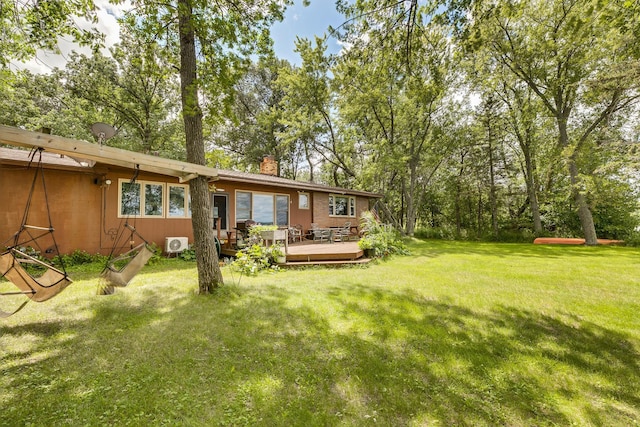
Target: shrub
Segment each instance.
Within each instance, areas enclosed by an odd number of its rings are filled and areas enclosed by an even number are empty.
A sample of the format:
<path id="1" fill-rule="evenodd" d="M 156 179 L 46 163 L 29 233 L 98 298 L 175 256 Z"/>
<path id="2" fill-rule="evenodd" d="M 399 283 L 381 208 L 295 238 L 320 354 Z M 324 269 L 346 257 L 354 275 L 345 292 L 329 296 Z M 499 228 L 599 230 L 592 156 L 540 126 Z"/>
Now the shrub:
<path id="1" fill-rule="evenodd" d="M 195 261 L 196 259 L 196 254 L 194 249 L 190 248 L 184 250 L 178 254 L 179 258 L 180 258 L 186 261 Z"/>
<path id="2" fill-rule="evenodd" d="M 274 231 L 278 229 L 278 227 L 274 225 L 255 225 L 249 228 L 249 236 L 255 236 L 261 239 L 261 232 L 266 231 Z"/>
<path id="3" fill-rule="evenodd" d="M 148 245 L 153 252 L 154 253 L 152 257 L 147 261 L 147 265 L 152 265 L 156 264 L 164 259 L 162 255 L 163 251 L 162 248 L 155 243 L 148 243 Z"/>
<path id="4" fill-rule="evenodd" d="M 405 255 L 409 253 L 398 232 L 392 228 L 389 224 L 382 224 L 376 216 L 371 211 L 367 211 L 362 214 L 360 223 L 363 236 L 358 243 L 359 248 L 367 252 L 370 256 L 379 257 L 385 257 L 394 254 L 400 254 Z"/>
<path id="5" fill-rule="evenodd" d="M 64 255 L 61 257 L 65 266 L 70 266 L 86 264 L 92 263 L 99 260 L 95 259 L 100 255 L 94 256 L 85 251 L 81 250 L 76 250 L 68 255 Z"/>
<path id="6" fill-rule="evenodd" d="M 640 247 L 640 231 L 636 230 L 628 234 L 627 235 L 624 240 L 625 245 L 630 246 L 636 247 Z"/>
<path id="7" fill-rule="evenodd" d="M 267 247 L 261 244 L 253 244 L 241 250 L 236 253 L 236 258 L 232 264 L 231 262 L 231 268 L 243 274 L 250 275 L 254 275 L 263 270 L 270 269 L 277 269 L 276 262 L 276 257 L 284 255 L 279 245 L 274 245 Z"/>

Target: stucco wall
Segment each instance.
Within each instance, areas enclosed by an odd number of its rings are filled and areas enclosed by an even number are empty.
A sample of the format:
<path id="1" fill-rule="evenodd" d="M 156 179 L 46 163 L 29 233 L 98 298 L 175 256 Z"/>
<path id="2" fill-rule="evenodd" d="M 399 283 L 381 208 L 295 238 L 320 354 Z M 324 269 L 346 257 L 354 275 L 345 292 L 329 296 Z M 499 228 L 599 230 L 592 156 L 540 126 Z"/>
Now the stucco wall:
<path id="1" fill-rule="evenodd" d="M 108 254 L 114 248 L 114 238 L 122 231 L 122 227 L 127 218 L 118 218 L 118 178 L 130 180 L 133 175 L 128 171 L 106 170 L 80 172 L 63 170 L 45 169 L 45 180 L 55 238 L 61 253 L 69 253 L 75 250 L 83 250 L 90 253 Z M 0 167 L 0 191 L 6 203 L 0 203 L 0 243 L 4 243 L 18 230 L 21 223 L 34 172 L 23 167 L 4 166 Z M 190 242 L 194 241 L 190 218 L 129 218 L 128 220 L 145 240 L 164 247 L 166 237 L 188 237 Z M 28 224 L 49 227 L 42 188 L 38 183 L 32 199 Z M 163 183 L 178 183 L 177 179 L 151 174 L 140 174 L 137 179 Z M 128 246 L 122 250 L 128 249 L 130 233 L 125 232 L 121 241 Z M 134 245 L 142 242 L 141 237 L 134 237 Z M 106 179 L 111 180 L 111 185 L 107 186 L 103 184 Z"/>
<path id="2" fill-rule="evenodd" d="M 99 234 L 100 188 L 93 183 L 95 175 L 68 171 L 45 170 L 45 182 L 51 215 L 51 222 L 54 229 L 54 236 L 61 253 L 69 253 L 78 248 L 94 253 L 99 244 Z M 22 220 L 35 170 L 19 167 L 1 166 L 0 171 L 0 187 L 3 201 L 0 205 L 0 244 L 4 243 L 18 231 Z M 27 224 L 35 226 L 48 227 L 49 222 L 43 188 L 38 179 L 32 198 Z"/>

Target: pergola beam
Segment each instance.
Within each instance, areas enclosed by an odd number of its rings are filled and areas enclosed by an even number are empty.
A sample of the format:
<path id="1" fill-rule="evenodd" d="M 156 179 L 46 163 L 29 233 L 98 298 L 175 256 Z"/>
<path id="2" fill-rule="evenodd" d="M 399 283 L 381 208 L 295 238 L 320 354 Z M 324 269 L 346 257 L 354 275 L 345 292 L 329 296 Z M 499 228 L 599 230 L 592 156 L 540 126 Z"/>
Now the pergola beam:
<path id="1" fill-rule="evenodd" d="M 63 137 L 36 132 L 0 125 L 0 143 L 29 148 L 42 148 L 48 152 L 60 154 L 74 158 L 87 160 L 105 164 L 150 172 L 177 177 L 184 183 L 198 176 L 203 176 L 213 179 L 219 178 L 217 169 L 195 164 L 148 155 L 116 148 Z"/>

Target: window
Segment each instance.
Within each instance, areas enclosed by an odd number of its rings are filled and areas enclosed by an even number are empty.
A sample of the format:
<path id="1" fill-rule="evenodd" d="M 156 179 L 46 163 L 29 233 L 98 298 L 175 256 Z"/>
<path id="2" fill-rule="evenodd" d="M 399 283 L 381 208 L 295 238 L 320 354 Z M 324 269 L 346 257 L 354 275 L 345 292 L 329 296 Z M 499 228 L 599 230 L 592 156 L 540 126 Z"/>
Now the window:
<path id="1" fill-rule="evenodd" d="M 263 225 L 274 225 L 274 198 L 272 194 L 259 194 L 253 193 L 253 220 Z"/>
<path id="2" fill-rule="evenodd" d="M 188 186 L 184 185 L 159 183 L 160 182 L 137 181 L 132 183 L 122 178 L 119 182 L 119 208 L 118 212 L 120 217 L 132 216 L 138 216 L 152 218 L 186 218 L 190 217 L 190 204 Z"/>
<path id="3" fill-rule="evenodd" d="M 333 195 L 329 195 L 329 215 L 334 216 L 355 217 L 355 197 L 351 196 Z"/>
<path id="4" fill-rule="evenodd" d="M 140 203 L 141 199 L 140 192 L 140 184 L 136 182 L 133 183 L 125 181 L 120 181 L 120 216 L 133 216 L 140 215 Z"/>
<path id="5" fill-rule="evenodd" d="M 299 210 L 300 209 L 309 209 L 309 194 L 307 193 L 298 193 Z"/>
<path id="6" fill-rule="evenodd" d="M 190 217 L 190 201 L 188 195 L 189 194 L 187 185 L 180 185 L 168 184 L 168 201 L 167 216 L 173 218 L 179 218 Z"/>
<path id="7" fill-rule="evenodd" d="M 289 195 L 278 195 L 270 193 L 258 193 L 239 191 L 236 194 L 236 222 L 239 222 L 251 219 L 263 225 L 268 225 L 287 226 L 289 221 Z"/>
<path id="8" fill-rule="evenodd" d="M 251 199 L 252 193 L 246 192 L 242 192 L 238 191 L 236 194 L 236 221 L 244 221 L 251 218 Z"/>
<path id="9" fill-rule="evenodd" d="M 275 195 L 276 203 L 276 226 L 287 226 L 289 222 L 289 216 L 288 218 L 289 210 L 289 196 L 285 195 Z"/>
<path id="10" fill-rule="evenodd" d="M 164 185 L 160 184 L 144 183 L 145 195 L 143 205 L 144 203 L 144 216 L 154 216 L 163 217 L 163 201 Z"/>

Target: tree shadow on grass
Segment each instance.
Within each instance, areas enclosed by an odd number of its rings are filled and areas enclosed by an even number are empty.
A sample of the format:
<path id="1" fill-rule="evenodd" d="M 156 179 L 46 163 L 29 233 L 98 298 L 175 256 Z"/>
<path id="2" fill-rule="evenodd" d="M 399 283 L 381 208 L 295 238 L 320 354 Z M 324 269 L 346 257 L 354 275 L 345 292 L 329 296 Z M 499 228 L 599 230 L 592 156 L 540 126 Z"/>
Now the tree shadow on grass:
<path id="1" fill-rule="evenodd" d="M 562 319 L 502 306 L 488 312 L 474 311 L 447 303 L 429 300 L 405 293 L 399 295 L 362 288 L 348 290 L 339 290 L 334 296 L 336 303 L 344 306 L 345 317 L 354 318 L 355 333 L 341 335 L 342 345 L 351 345 L 356 341 L 364 358 L 357 358 L 356 370 L 372 362 L 370 355 L 374 354 L 385 363 L 373 363 L 372 368 L 378 372 L 364 389 L 377 391 L 386 390 L 404 397 L 401 414 L 425 415 L 425 420 L 436 420 L 448 425 L 472 425 L 569 424 L 576 421 L 566 418 L 565 400 L 579 398 L 592 415 L 586 421 L 598 424 L 605 420 L 611 425 L 631 423 L 638 415 L 638 409 L 626 414 L 619 407 L 640 408 L 640 387 L 638 353 L 627 337 L 599 326 L 574 319 Z M 384 407 L 384 395 L 377 393 L 380 407 Z M 372 378 L 363 372 L 360 378 Z M 389 419 L 395 424 L 399 419 Z M 580 412 L 580 405 L 573 409 Z"/>
<path id="2" fill-rule="evenodd" d="M 361 287 L 333 287 L 303 299 L 306 289 L 284 289 L 276 286 L 230 292 L 213 298 L 182 294 L 169 302 L 162 290 L 148 289 L 135 301 L 122 297 L 93 305 L 92 319 L 0 327 L 3 337 L 37 336 L 27 350 L 1 355 L 3 423 L 38 421 L 45 424 L 127 423 L 209 425 L 425 425 L 564 425 L 574 423 L 628 425 L 640 416 L 639 353 L 629 337 L 564 313 L 554 316 L 502 306 L 487 311 L 473 310 L 407 292 L 395 293 Z"/>

